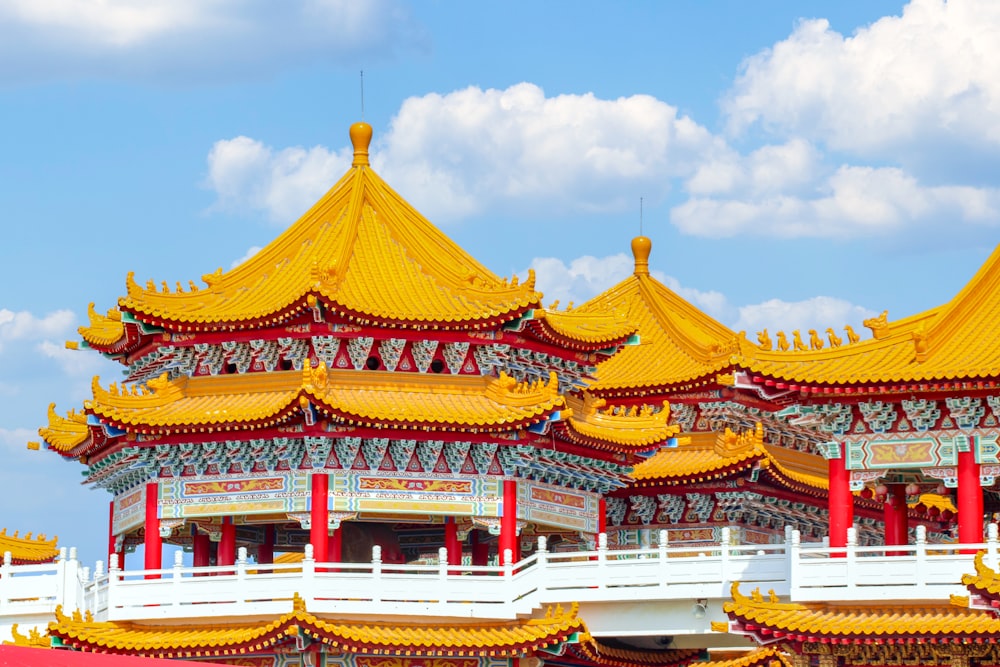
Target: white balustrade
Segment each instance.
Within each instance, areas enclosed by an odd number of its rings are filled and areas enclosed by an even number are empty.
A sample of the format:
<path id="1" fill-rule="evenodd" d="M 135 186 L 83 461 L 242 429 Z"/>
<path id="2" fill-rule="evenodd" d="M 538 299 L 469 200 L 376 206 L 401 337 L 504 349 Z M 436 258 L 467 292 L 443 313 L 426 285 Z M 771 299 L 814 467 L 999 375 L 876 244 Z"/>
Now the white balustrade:
<path id="1" fill-rule="evenodd" d="M 302 563 L 253 564 L 242 547 L 233 566 L 186 567 L 179 551 L 170 569 L 122 571 L 112 554 L 107 571 L 98 561 L 91 576 L 77 561 L 75 550 L 61 552 L 58 561 L 41 565 L 12 565 L 8 553 L 0 570 L 0 619 L 52 611 L 61 604 L 66 614 L 76 609 L 91 611 L 97 620 L 181 619 L 207 616 L 276 615 L 289 611 L 292 596 L 299 595 L 314 614 L 391 615 L 510 619 L 553 603 L 624 603 L 729 599 L 733 581 L 745 595 L 756 587 L 795 602 L 868 600 L 946 600 L 950 594 L 967 594 L 960 577 L 973 571 L 974 552 L 985 550 L 985 562 L 995 568 L 1000 561 L 997 525 L 989 525 L 985 544 L 927 544 L 925 529 L 918 527 L 913 545 L 859 547 L 852 529 L 845 547 L 829 547 L 822 543 L 804 544 L 798 532 L 787 530 L 785 543 L 770 545 L 732 545 L 726 528 L 719 544 L 694 547 L 668 544 L 663 530 L 655 547 L 623 550 L 608 549 L 606 535 L 599 535 L 595 551 L 551 553 L 542 537 L 536 553 L 518 562 L 494 566 L 448 565 L 447 551 L 441 548 L 437 565 L 383 564 L 380 547 L 374 546 L 370 563 L 316 563 L 312 546 L 306 546 Z"/>

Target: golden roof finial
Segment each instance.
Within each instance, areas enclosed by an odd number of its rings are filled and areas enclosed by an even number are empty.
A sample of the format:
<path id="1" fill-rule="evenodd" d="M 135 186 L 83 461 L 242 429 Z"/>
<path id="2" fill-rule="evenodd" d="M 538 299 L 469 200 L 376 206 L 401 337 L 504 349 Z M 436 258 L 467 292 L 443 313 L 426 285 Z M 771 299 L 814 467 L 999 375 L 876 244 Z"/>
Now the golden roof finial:
<path id="1" fill-rule="evenodd" d="M 368 166 L 369 162 L 368 154 L 370 142 L 372 137 L 372 129 L 369 124 L 362 122 L 358 122 L 353 124 L 350 128 L 349 132 L 354 151 L 353 167 Z"/>
<path id="2" fill-rule="evenodd" d="M 642 236 L 637 236 L 631 242 L 631 247 L 635 262 L 634 271 L 634 275 L 649 275 L 648 261 L 651 249 L 651 241 L 648 237 Z"/>

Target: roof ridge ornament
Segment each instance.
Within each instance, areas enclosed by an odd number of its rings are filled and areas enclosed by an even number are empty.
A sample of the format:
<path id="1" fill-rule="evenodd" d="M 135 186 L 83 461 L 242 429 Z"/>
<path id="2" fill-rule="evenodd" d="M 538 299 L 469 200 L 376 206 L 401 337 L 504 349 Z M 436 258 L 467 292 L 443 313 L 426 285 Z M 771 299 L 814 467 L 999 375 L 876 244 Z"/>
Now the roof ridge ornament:
<path id="1" fill-rule="evenodd" d="M 362 167 L 369 166 L 369 148 L 373 132 L 371 126 L 364 122 L 359 122 L 351 125 L 349 132 L 354 151 L 353 157 L 352 167 Z"/>
<path id="2" fill-rule="evenodd" d="M 642 236 L 637 236 L 631 240 L 631 247 L 634 258 L 634 275 L 638 276 L 642 275 L 649 276 L 649 271 L 648 261 L 651 249 L 651 241 L 648 237 Z"/>

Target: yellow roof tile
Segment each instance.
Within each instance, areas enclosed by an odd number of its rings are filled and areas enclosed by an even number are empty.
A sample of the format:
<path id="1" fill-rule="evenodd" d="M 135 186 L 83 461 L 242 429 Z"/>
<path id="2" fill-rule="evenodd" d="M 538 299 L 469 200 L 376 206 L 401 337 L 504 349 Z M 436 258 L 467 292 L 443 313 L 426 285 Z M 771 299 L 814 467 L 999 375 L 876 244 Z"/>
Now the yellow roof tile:
<path id="1" fill-rule="evenodd" d="M 539 420 L 565 404 L 558 392 L 558 382 L 553 374 L 548 383 L 520 383 L 501 373 L 501 377 L 338 370 L 330 373 L 322 363 L 316 368 L 292 371 L 167 379 L 162 377 L 148 383 L 150 390 L 120 390 L 114 385 L 105 390 L 94 378 L 93 397 L 87 408 L 96 415 L 119 425 L 155 429 L 220 426 L 233 423 L 248 425 L 273 424 L 308 402 L 335 416 L 358 423 L 439 426 L 459 425 L 469 428 L 509 429 Z"/>
<path id="2" fill-rule="evenodd" d="M 48 410 L 48 426 L 39 428 L 38 433 L 52 449 L 62 453 L 68 452 L 82 444 L 87 440 L 89 433 L 86 421 L 86 413 L 72 410 L 64 417 L 55 412 L 55 403 L 51 403 Z"/>
<path id="3" fill-rule="evenodd" d="M 5 527 L 0 532 L 0 554 L 11 553 L 13 563 L 17 564 L 50 562 L 58 556 L 57 538 L 48 539 L 44 534 L 33 537 L 31 532 L 22 537 L 15 531 L 12 535 L 8 535 Z"/>
<path id="4" fill-rule="evenodd" d="M 532 323 L 541 329 L 544 337 L 556 340 L 560 339 L 594 345 L 610 345 L 625 339 L 636 331 L 636 325 L 628 319 L 625 313 L 609 309 L 603 312 L 592 308 L 582 311 L 578 309 L 561 311 L 540 309 L 534 311 Z"/>
<path id="5" fill-rule="evenodd" d="M 982 335 L 984 331 L 991 331 L 1000 315 L 1000 245 L 965 287 L 948 304 L 890 323 L 885 313 L 869 322 L 875 337 L 840 347 L 798 352 L 752 350 L 743 361 L 744 366 L 756 373 L 792 382 L 818 384 L 884 383 L 996 377 L 1000 373 L 1000 343 L 995 337 Z"/>
<path id="6" fill-rule="evenodd" d="M 719 434 L 710 434 L 706 437 L 692 437 L 688 444 L 681 444 L 677 447 L 665 448 L 635 467 L 632 473 L 633 478 L 640 481 L 684 482 L 693 477 L 702 477 L 724 476 L 758 463 L 772 468 L 789 480 L 807 486 L 819 489 L 829 489 L 825 460 L 818 456 L 763 443 L 763 428 L 759 423 L 754 430 L 735 435 L 729 428 Z"/>
<path id="7" fill-rule="evenodd" d="M 570 651 L 584 663 L 597 666 L 612 667 L 652 667 L 683 666 L 698 661 L 699 667 L 703 664 L 700 660 L 704 650 L 695 648 L 677 649 L 646 650 L 621 648 L 604 644 L 588 635 L 580 636 L 580 642 L 570 647 Z"/>
<path id="8" fill-rule="evenodd" d="M 638 328 L 640 345 L 626 347 L 598 367 L 596 381 L 590 388 L 595 391 L 608 391 L 632 388 L 651 388 L 686 382 L 696 379 L 713 376 L 730 365 L 730 357 L 748 343 L 734 332 L 696 308 L 647 273 L 644 262 L 648 257 L 648 246 L 645 259 L 641 259 L 641 248 L 637 250 L 636 241 L 649 240 L 639 236 L 633 243 L 633 252 L 637 252 L 635 273 L 617 285 L 577 308 L 575 312 L 599 312 L 611 309 L 625 314 Z"/>
<path id="9" fill-rule="evenodd" d="M 310 296 L 317 297 L 326 307 L 356 321 L 418 326 L 463 327 L 506 321 L 539 304 L 541 294 L 535 291 L 533 274 L 523 283 L 498 277 L 451 241 L 391 189 L 368 165 L 367 154 L 372 128 L 357 123 L 350 129 L 356 157 L 352 168 L 313 207 L 270 244 L 235 269 L 204 276 L 208 288 L 169 292 L 149 283 L 144 289 L 129 276 L 127 295 L 119 300 L 119 308 L 135 313 L 141 319 L 207 329 L 269 322 L 311 305 Z"/>
<path id="10" fill-rule="evenodd" d="M 985 552 L 981 551 L 975 557 L 974 562 L 975 574 L 965 574 L 962 578 L 962 584 L 970 588 L 970 590 L 978 594 L 993 600 L 1000 600 L 1000 574 L 994 569 L 987 565 L 984 561 Z"/>
<path id="11" fill-rule="evenodd" d="M 733 601 L 725 603 L 723 608 L 733 622 L 750 634 L 759 634 L 766 628 L 768 637 L 779 631 L 792 641 L 812 641 L 822 638 L 848 638 L 862 641 L 867 637 L 930 636 L 962 636 L 1000 633 L 1000 620 L 991 615 L 942 603 L 848 605 L 782 603 L 772 596 L 766 597 L 755 591 L 749 596 L 741 595 L 738 582 L 732 586 Z"/>
<path id="12" fill-rule="evenodd" d="M 67 616 L 57 609 L 57 619 L 48 626 L 49 634 L 62 640 L 68 646 L 98 652 L 127 652 L 156 657 L 166 656 L 181 657 L 221 655 L 228 651 L 260 646 L 265 653 L 270 647 L 289 641 L 296 635 L 305 633 L 313 640 L 355 654 L 404 652 L 415 648 L 443 654 L 459 650 L 470 656 L 507 656 L 522 655 L 551 644 L 572 640 L 574 634 L 586 632 L 584 624 L 576 615 L 575 605 L 570 611 L 552 610 L 543 618 L 501 623 L 475 623 L 447 625 L 344 622 L 328 621 L 309 613 L 297 595 L 293 611 L 273 620 L 233 624 L 206 618 L 204 622 L 181 625 L 146 624 L 130 622 L 95 622 L 81 617 L 79 613 Z"/>
<path id="13" fill-rule="evenodd" d="M 96 311 L 94 303 L 92 301 L 88 306 L 89 325 L 79 327 L 78 331 L 84 340 L 89 344 L 97 346 L 109 346 L 124 337 L 124 326 L 121 320 L 121 313 L 116 309 L 109 310 L 107 315 L 102 315 Z"/>
<path id="14" fill-rule="evenodd" d="M 567 406 L 572 410 L 567 423 L 578 437 L 598 446 L 602 443 L 614 445 L 619 448 L 638 449 L 648 449 L 653 446 L 664 443 L 667 439 L 676 435 L 680 427 L 668 423 L 670 414 L 669 405 L 665 400 L 663 409 L 655 412 L 649 407 L 621 411 L 601 409 L 606 405 L 604 399 L 594 397 L 585 391 L 583 397 L 571 396 L 567 398 Z"/>

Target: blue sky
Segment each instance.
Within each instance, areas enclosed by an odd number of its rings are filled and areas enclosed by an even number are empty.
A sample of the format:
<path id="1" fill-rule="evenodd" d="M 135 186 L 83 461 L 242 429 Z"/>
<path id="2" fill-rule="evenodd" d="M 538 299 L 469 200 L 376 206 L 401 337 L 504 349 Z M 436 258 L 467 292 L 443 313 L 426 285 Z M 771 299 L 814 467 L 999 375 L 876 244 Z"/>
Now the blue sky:
<path id="1" fill-rule="evenodd" d="M 663 281 L 728 325 L 744 330 L 840 327 L 886 309 L 893 320 L 942 304 L 962 288 L 996 245 L 1000 208 L 1000 5 L 990 0 L 823 2 L 423 2 L 303 0 L 8 0 L 0 8 L 0 437 L 7 463 L 0 473 L 0 526 L 57 535 L 91 562 L 105 555 L 108 495 L 80 487 L 82 467 L 27 448 L 52 401 L 60 412 L 83 405 L 94 374 L 106 385 L 118 379 L 117 369 L 90 354 L 66 351 L 91 302 L 104 311 L 124 292 L 126 272 L 174 285 L 235 264 L 291 223 L 349 167 L 348 126 L 362 117 L 359 72 L 365 71 L 364 119 L 374 127 L 373 165 L 403 196 L 493 270 L 507 275 L 535 267 L 546 300 L 583 301 L 631 271 L 629 241 L 640 229 L 654 241 L 650 267 Z"/>

